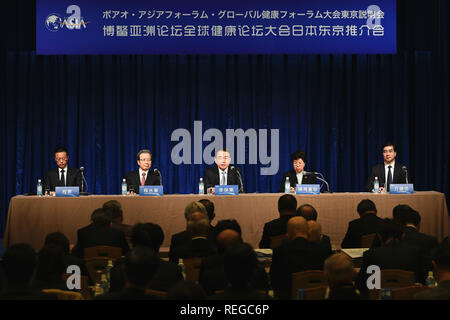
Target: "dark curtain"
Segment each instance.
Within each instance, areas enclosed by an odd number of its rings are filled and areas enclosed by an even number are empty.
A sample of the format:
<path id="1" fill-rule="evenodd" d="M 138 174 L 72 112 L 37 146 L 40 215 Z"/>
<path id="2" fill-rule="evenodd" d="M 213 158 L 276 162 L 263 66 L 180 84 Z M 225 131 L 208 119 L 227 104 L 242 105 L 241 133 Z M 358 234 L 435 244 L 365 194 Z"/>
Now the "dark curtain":
<path id="1" fill-rule="evenodd" d="M 171 133 L 178 128 L 187 128 L 193 134 L 194 120 L 202 120 L 203 130 L 218 128 L 225 135 L 225 129 L 280 129 L 279 172 L 272 176 L 260 176 L 260 165 L 242 164 L 246 192 L 277 192 L 283 172 L 291 169 L 290 153 L 300 148 L 308 153 L 307 170 L 323 172 L 334 192 L 362 192 L 371 166 L 382 161 L 381 146 L 387 139 L 397 143 L 397 159 L 408 167 L 416 190 L 436 190 L 448 193 L 449 168 L 448 53 L 448 5 L 446 1 L 432 1 L 427 12 L 431 24 L 425 27 L 434 32 L 432 36 L 408 29 L 402 23 L 407 12 L 419 14 L 419 8 L 408 7 L 399 17 L 399 52 L 394 55 L 275 55 L 127 56 L 37 56 L 22 30 L 9 35 L 2 51 L 1 122 L 1 172 L 2 186 L 0 210 L 2 232 L 6 222 L 9 199 L 16 194 L 35 191 L 36 181 L 55 165 L 53 151 L 56 146 L 63 145 L 69 148 L 69 165 L 75 167 L 84 166 L 90 193 L 118 195 L 122 178 L 126 172 L 137 169 L 136 154 L 140 148 L 149 148 L 153 153 L 153 166 L 162 171 L 165 193 L 193 193 L 206 165 L 173 165 L 170 152 L 177 142 L 171 142 Z M 34 27 L 29 20 L 24 19 L 21 9 L 16 9 L 17 20 L 12 23 L 19 27 L 23 21 Z M 410 36 L 411 31 L 420 34 L 415 38 Z"/>

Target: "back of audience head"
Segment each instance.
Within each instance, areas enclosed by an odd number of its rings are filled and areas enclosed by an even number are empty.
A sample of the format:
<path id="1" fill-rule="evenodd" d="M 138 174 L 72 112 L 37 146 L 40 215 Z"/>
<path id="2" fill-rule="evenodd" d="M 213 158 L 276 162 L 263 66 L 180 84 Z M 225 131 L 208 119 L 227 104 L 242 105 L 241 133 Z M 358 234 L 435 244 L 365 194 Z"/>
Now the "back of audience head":
<path id="1" fill-rule="evenodd" d="M 409 214 L 405 215 L 404 220 L 405 225 L 412 225 L 418 229 L 419 229 L 421 220 L 421 217 L 419 213 L 415 210 L 411 209 L 408 213 Z"/>
<path id="2" fill-rule="evenodd" d="M 191 214 L 198 212 L 200 212 L 206 215 L 207 215 L 207 211 L 205 207 L 201 202 L 196 201 L 188 204 L 185 208 L 185 213 L 184 211 L 185 217 L 185 219 L 188 220 Z"/>
<path id="3" fill-rule="evenodd" d="M 120 202 L 116 200 L 111 200 L 104 203 L 102 208 L 110 218 L 113 223 L 117 223 L 119 224 L 123 222 L 123 212 L 122 207 Z"/>
<path id="4" fill-rule="evenodd" d="M 44 246 L 51 245 L 59 246 L 63 251 L 66 256 L 70 253 L 70 243 L 68 239 L 63 233 L 59 232 L 54 232 L 52 233 L 51 233 L 46 236 Z"/>
<path id="5" fill-rule="evenodd" d="M 97 208 L 99 209 L 94 210 L 92 214 L 91 215 L 91 220 L 94 225 L 101 226 L 108 226 L 111 224 L 111 220 L 109 216 L 102 208 Z"/>
<path id="6" fill-rule="evenodd" d="M 316 221 L 318 215 L 316 210 L 312 205 L 308 204 L 302 204 L 297 210 L 297 216 L 301 216 L 305 218 L 308 221 L 312 220 Z"/>
<path id="7" fill-rule="evenodd" d="M 64 252 L 60 246 L 54 245 L 46 245 L 38 252 L 38 260 L 36 274 L 36 279 L 43 281 L 55 281 L 61 280 L 62 275 L 65 271 Z"/>
<path id="8" fill-rule="evenodd" d="M 341 284 L 349 283 L 351 284 L 354 278 L 355 274 L 352 261 L 350 257 L 346 254 L 342 252 L 339 252 L 332 255 L 325 260 L 324 265 L 324 274 L 327 280 L 330 287 L 332 287 Z"/>
<path id="9" fill-rule="evenodd" d="M 257 258 L 255 253 L 253 249 L 249 244 L 245 243 L 237 243 L 229 246 L 226 250 L 224 256 L 224 269 L 226 277 L 231 286 L 235 288 L 243 288 L 247 287 L 251 279 L 257 265 Z"/>
<path id="10" fill-rule="evenodd" d="M 191 238 L 201 237 L 205 237 L 206 238 L 208 234 L 210 226 L 210 222 L 206 214 L 204 213 L 198 212 L 194 212 L 189 215 L 189 217 L 187 223 L 187 232 L 190 234 Z"/>
<path id="11" fill-rule="evenodd" d="M 135 247 L 126 255 L 124 265 L 123 264 L 125 278 L 127 283 L 128 288 L 129 286 L 142 289 L 146 288 L 152 279 L 156 271 L 159 261 L 158 255 L 155 251 L 150 248 L 142 246 Z"/>
<path id="12" fill-rule="evenodd" d="M 409 214 L 409 213 L 412 209 L 409 205 L 403 204 L 399 205 L 397 205 L 397 206 L 393 208 L 393 219 L 397 222 L 403 225 L 405 225 L 405 219 Z"/>
<path id="13" fill-rule="evenodd" d="M 143 246 L 148 247 L 152 249 L 156 252 L 158 252 L 164 240 L 164 233 L 162 229 L 159 225 L 151 223 L 138 223 L 134 225 L 131 231 L 131 242 L 134 247 L 139 246 Z"/>
<path id="14" fill-rule="evenodd" d="M 15 286 L 25 286 L 29 285 L 34 273 L 36 267 L 37 261 L 36 253 L 30 245 L 23 243 L 12 245 L 12 246 L 6 250 L 2 258 L 2 264 L 5 275 L 7 279 L 8 287 Z"/>
<path id="15" fill-rule="evenodd" d="M 207 213 L 208 218 L 211 223 L 214 218 L 215 218 L 215 207 L 213 202 L 207 199 L 202 199 L 197 202 L 199 202 L 205 206 Z"/>
<path id="16" fill-rule="evenodd" d="M 375 203 L 369 199 L 364 199 L 358 204 L 357 209 L 358 214 L 362 217 L 363 216 L 369 213 L 375 214 L 376 216 L 377 212 L 377 209 Z"/>
<path id="17" fill-rule="evenodd" d="M 298 237 L 302 237 L 306 239 L 308 238 L 309 227 L 307 222 L 305 218 L 297 216 L 290 218 L 287 225 L 287 230 L 286 235 L 289 240 L 292 240 Z"/>
<path id="18" fill-rule="evenodd" d="M 322 229 L 320 224 L 317 222 L 313 220 L 307 221 L 307 223 L 309 228 L 308 235 L 308 241 L 313 242 L 319 242 L 321 238 L 322 233 Z"/>
<path id="19" fill-rule="evenodd" d="M 204 300 L 207 296 L 205 292 L 202 287 L 198 284 L 192 281 L 179 281 L 168 290 L 167 296 L 167 300 Z"/>
<path id="20" fill-rule="evenodd" d="M 241 228 L 237 221 L 233 219 L 229 219 L 227 220 L 222 220 L 218 222 L 215 228 L 215 232 L 216 238 L 215 236 L 218 252 L 219 254 L 223 254 L 228 246 L 233 244 L 242 242 L 241 232 Z"/>
<path id="21" fill-rule="evenodd" d="M 379 232 L 380 237 L 383 244 L 387 244 L 391 240 L 401 240 L 403 233 L 402 227 L 398 222 L 388 218 L 385 218 L 382 223 L 381 228 Z"/>
<path id="22" fill-rule="evenodd" d="M 281 196 L 278 201 L 278 210 L 281 216 L 282 215 L 286 214 L 289 215 L 294 215 L 296 214 L 297 202 L 296 198 L 292 195 L 288 194 L 284 194 L 286 195 Z"/>

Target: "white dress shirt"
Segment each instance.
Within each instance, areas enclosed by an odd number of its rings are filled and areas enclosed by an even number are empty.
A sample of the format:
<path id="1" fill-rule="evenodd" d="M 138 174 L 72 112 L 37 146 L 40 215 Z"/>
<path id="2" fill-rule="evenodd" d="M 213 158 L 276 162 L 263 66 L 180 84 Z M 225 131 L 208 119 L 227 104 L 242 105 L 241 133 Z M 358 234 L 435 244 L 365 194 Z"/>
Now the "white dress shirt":
<path id="1" fill-rule="evenodd" d="M 227 181 L 228 167 L 226 169 L 222 171 L 219 167 L 218 170 L 219 168 L 219 182 L 221 186 L 222 184 L 222 175 L 224 172 L 224 184 L 222 185 L 227 185 Z"/>
<path id="2" fill-rule="evenodd" d="M 392 184 L 393 183 L 394 177 L 394 173 L 395 161 L 393 161 L 392 164 L 388 164 L 384 163 L 385 169 L 385 182 L 384 186 L 387 187 L 388 171 L 389 170 L 388 166 L 391 166 Z"/>
<path id="3" fill-rule="evenodd" d="M 296 173 L 297 178 L 298 182 L 298 184 L 302 184 L 302 181 L 304 173 L 303 171 L 299 173 Z"/>
<path id="4" fill-rule="evenodd" d="M 147 179 L 148 171 L 149 170 L 145 171 L 143 171 L 140 167 L 139 170 L 139 185 L 141 185 L 142 178 L 142 174 L 145 173 L 145 180 Z"/>
<path id="5" fill-rule="evenodd" d="M 62 175 L 61 171 L 64 170 L 64 179 L 66 187 L 67 185 L 67 174 L 68 166 L 66 166 L 66 167 L 62 169 L 60 168 L 58 168 L 58 177 L 60 181 L 61 179 L 61 173 Z"/>

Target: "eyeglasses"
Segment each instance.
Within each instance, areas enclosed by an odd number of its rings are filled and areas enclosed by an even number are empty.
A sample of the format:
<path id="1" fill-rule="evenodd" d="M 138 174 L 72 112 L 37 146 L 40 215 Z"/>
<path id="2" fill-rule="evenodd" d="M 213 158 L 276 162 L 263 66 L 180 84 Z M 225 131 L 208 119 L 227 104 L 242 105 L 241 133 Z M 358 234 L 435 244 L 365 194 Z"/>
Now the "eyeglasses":
<path id="1" fill-rule="evenodd" d="M 67 160 L 67 158 L 65 157 L 63 158 L 55 158 L 56 162 L 62 162 Z"/>
<path id="2" fill-rule="evenodd" d="M 222 157 L 224 156 L 220 156 L 216 158 L 219 160 L 223 160 L 222 159 L 228 160 L 232 158 L 228 156 Z"/>
<path id="3" fill-rule="evenodd" d="M 149 159 L 139 159 L 140 162 L 150 162 L 153 160 Z"/>

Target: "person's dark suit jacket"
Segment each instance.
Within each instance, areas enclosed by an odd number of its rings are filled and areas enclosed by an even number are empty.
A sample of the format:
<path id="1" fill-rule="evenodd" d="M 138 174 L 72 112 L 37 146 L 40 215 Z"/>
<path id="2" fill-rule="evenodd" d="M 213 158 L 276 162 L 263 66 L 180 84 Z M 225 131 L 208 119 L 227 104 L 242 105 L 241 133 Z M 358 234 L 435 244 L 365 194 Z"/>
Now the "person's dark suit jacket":
<path id="1" fill-rule="evenodd" d="M 155 274 L 148 287 L 150 289 L 167 292 L 173 285 L 180 281 L 183 281 L 183 277 L 182 272 L 180 267 L 173 263 L 169 262 L 159 259 L 158 266 Z M 125 281 L 122 270 L 124 259 L 120 258 L 121 259 L 117 259 L 112 270 L 110 274 L 110 292 L 117 292 L 123 290 L 125 286 Z"/>
<path id="2" fill-rule="evenodd" d="M 122 248 L 122 255 L 126 255 L 129 250 L 129 247 L 126 241 L 125 235 L 121 230 L 114 229 L 109 226 L 91 224 L 89 226 L 82 228 L 77 231 L 77 243 L 71 252 L 76 256 L 84 259 L 84 249 L 95 246 L 102 246 L 100 245 L 118 247 Z"/>
<path id="3" fill-rule="evenodd" d="M 438 242 L 436 238 L 420 232 L 414 227 L 407 226 L 404 230 L 404 236 L 403 241 L 408 244 L 420 247 L 423 249 L 424 254 L 430 255 L 434 249 L 438 248 Z"/>
<path id="4" fill-rule="evenodd" d="M 378 178 L 380 187 L 384 187 L 385 182 L 386 180 L 384 163 L 375 165 L 372 169 L 371 173 L 367 181 L 366 186 L 366 191 L 371 192 L 373 188 L 373 184 L 376 176 Z M 394 169 L 393 176 L 392 184 L 402 184 L 406 183 L 406 172 L 402 169 L 403 165 L 399 162 L 396 161 Z M 408 183 L 411 183 L 410 179 Z"/>
<path id="5" fill-rule="evenodd" d="M 141 178 L 139 175 L 139 170 L 134 170 L 136 171 L 129 172 L 126 176 L 127 187 L 129 191 L 133 187 L 133 191 L 138 194 L 139 192 L 139 188 L 141 185 Z M 153 170 L 149 170 L 146 179 L 145 184 L 146 186 L 153 185 L 162 185 L 162 181 L 161 181 L 159 173 L 158 173 Z"/>
<path id="6" fill-rule="evenodd" d="M 382 226 L 383 219 L 372 213 L 368 213 L 357 219 L 350 221 L 346 234 L 341 244 L 341 248 L 361 248 L 361 242 L 362 236 L 373 233 L 377 233 L 381 230 Z"/>
<path id="7" fill-rule="evenodd" d="M 179 263 L 174 255 L 174 252 L 176 252 L 178 248 L 184 246 L 191 241 L 191 237 L 187 230 L 175 234 L 171 237 L 171 241 L 169 251 L 169 261 L 176 264 Z M 214 227 L 210 226 L 210 227 L 207 239 L 213 243 L 215 242 L 215 234 Z"/>
<path id="8" fill-rule="evenodd" d="M 160 300 L 162 299 L 154 295 L 148 294 L 145 293 L 145 290 L 138 289 L 134 288 L 124 288 L 124 289 L 118 292 L 111 292 L 95 297 L 95 300 Z"/>
<path id="9" fill-rule="evenodd" d="M 37 290 L 30 286 L 14 286 L 6 289 L 4 292 L 0 293 L 0 300 L 59 300 L 56 294 L 43 293 Z"/>
<path id="10" fill-rule="evenodd" d="M 312 242 L 308 242 L 305 238 L 299 237 L 291 241 L 284 242 L 273 250 L 272 264 L 270 270 L 271 281 L 274 292 L 276 298 L 285 299 L 290 299 L 291 295 L 292 273 L 310 270 L 323 270 L 324 261 L 328 257 L 329 253 L 322 245 Z"/>
<path id="11" fill-rule="evenodd" d="M 132 226 L 127 224 L 120 223 L 112 223 L 111 227 L 113 228 L 121 231 L 124 232 L 126 239 L 126 240 L 130 247 L 131 247 L 131 236 Z"/>
<path id="12" fill-rule="evenodd" d="M 379 266 L 381 270 L 388 269 L 398 269 L 415 272 L 415 281 L 418 282 L 425 283 L 425 278 L 429 270 L 427 270 L 431 263 L 428 258 L 423 256 L 421 247 L 412 246 L 401 241 L 397 240 L 392 240 L 386 245 L 376 248 L 372 248 L 364 253 L 362 265 L 356 281 L 356 286 L 362 293 L 367 294 L 367 287 L 366 282 L 368 277 L 367 270 L 368 266 L 373 265 Z"/>
<path id="13" fill-rule="evenodd" d="M 227 287 L 224 292 L 215 294 L 207 298 L 207 300 L 272 300 L 272 298 L 268 295 L 260 292 L 250 287 L 243 288 L 239 288 Z"/>
<path id="14" fill-rule="evenodd" d="M 215 291 L 224 290 L 227 286 L 227 281 L 224 269 L 224 256 L 218 254 L 213 256 L 205 257 L 202 261 L 199 274 L 199 283 L 203 288 L 208 296 L 212 295 Z M 264 267 L 258 264 L 251 280 L 250 284 L 255 290 L 268 291 L 269 287 L 268 278 L 266 273 Z"/>
<path id="15" fill-rule="evenodd" d="M 217 165 L 212 167 L 207 168 L 204 172 L 204 176 L 203 181 L 204 179 L 205 194 L 207 193 L 207 189 L 211 187 L 215 187 L 215 185 L 220 185 L 219 169 Z M 240 181 L 239 176 L 236 170 L 238 170 L 243 182 L 242 172 L 241 172 L 240 168 L 234 167 L 234 169 L 231 169 L 231 164 L 228 168 L 227 179 L 227 185 L 239 185 L 239 192 L 242 193 L 244 192 L 244 188 Z"/>
<path id="16" fill-rule="evenodd" d="M 64 185 L 60 182 L 59 171 L 59 167 L 48 170 L 45 175 L 43 185 L 44 189 L 50 189 L 50 191 L 55 191 L 55 187 L 64 186 L 77 186 L 81 188 L 81 183 L 82 179 L 80 170 L 77 168 L 72 168 L 68 167 L 66 177 L 66 185 Z"/>
<path id="17" fill-rule="evenodd" d="M 443 281 L 439 283 L 437 287 L 433 288 L 428 289 L 430 290 L 425 290 L 416 294 L 415 293 L 414 299 L 417 300 L 449 300 L 450 298 L 450 280 L 446 280 L 448 281 Z"/>
<path id="18" fill-rule="evenodd" d="M 327 300 L 361 300 L 361 297 L 359 293 L 355 287 L 351 284 L 343 284 L 334 287 L 330 289 L 330 292 L 328 297 Z"/>
<path id="19" fill-rule="evenodd" d="M 213 242 L 212 242 L 206 238 L 195 238 L 185 244 L 174 249 L 172 253 L 173 255 L 174 263 L 179 264 L 179 259 L 183 259 L 195 257 L 205 257 L 213 255 L 217 253 L 217 249 Z"/>
<path id="20" fill-rule="evenodd" d="M 294 214 L 290 215 L 286 214 L 280 216 L 280 218 L 275 219 L 266 223 L 265 224 L 264 226 L 262 238 L 259 244 L 259 248 L 270 248 L 270 238 L 274 236 L 277 236 L 286 234 L 288 220 L 296 215 Z"/>
<path id="21" fill-rule="evenodd" d="M 291 170 L 289 171 L 284 173 L 282 178 L 279 192 L 285 192 L 285 185 L 286 177 L 289 177 L 289 180 L 291 187 L 295 188 L 298 183 L 297 176 L 295 170 Z M 305 174 L 307 175 L 303 175 L 302 182 L 302 184 L 317 184 L 317 179 L 315 175 L 311 174 Z"/>
<path id="22" fill-rule="evenodd" d="M 330 237 L 326 235 L 322 234 L 320 241 L 317 243 L 323 247 L 325 251 L 329 253 L 327 254 L 330 255 L 332 254 L 332 247 Z"/>

